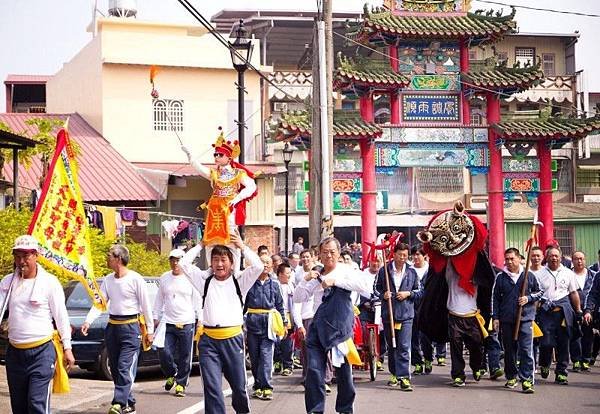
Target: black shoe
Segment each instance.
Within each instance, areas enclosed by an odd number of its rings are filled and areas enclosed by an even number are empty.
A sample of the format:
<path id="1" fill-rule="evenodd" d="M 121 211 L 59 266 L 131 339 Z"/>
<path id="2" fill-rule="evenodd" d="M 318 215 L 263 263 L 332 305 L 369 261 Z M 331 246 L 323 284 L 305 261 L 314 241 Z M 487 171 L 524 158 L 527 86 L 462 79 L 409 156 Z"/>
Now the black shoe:
<path id="1" fill-rule="evenodd" d="M 540 372 L 541 376 L 543 379 L 547 379 L 549 376 L 550 372 L 550 368 L 548 367 L 541 366 L 540 368 Z"/>

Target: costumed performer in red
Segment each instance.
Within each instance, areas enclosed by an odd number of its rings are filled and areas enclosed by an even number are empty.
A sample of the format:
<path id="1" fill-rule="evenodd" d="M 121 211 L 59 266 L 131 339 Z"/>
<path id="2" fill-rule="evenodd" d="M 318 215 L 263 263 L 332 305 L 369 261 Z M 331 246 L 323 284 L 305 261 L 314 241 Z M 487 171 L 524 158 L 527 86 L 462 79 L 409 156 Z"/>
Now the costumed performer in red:
<path id="1" fill-rule="evenodd" d="M 443 211 L 432 218 L 426 229 L 417 235 L 429 257 L 429 269 L 424 286 L 424 293 L 419 313 L 419 327 L 432 341 L 443 343 L 450 341 L 450 346 L 452 361 L 451 373 L 454 386 L 461 387 L 465 385 L 465 364 L 463 353 L 464 345 L 469 351 L 469 363 L 475 380 L 479 381 L 483 372 L 483 341 L 488 334 L 485 328 L 485 321 L 489 319 L 491 311 L 491 297 L 495 274 L 491 264 L 484 250 L 488 232 L 482 222 L 474 216 L 465 212 L 462 202 L 456 202 L 454 209 Z"/>
<path id="2" fill-rule="evenodd" d="M 244 225 L 246 216 L 246 203 L 257 195 L 257 188 L 254 179 L 254 174 L 243 165 L 233 160 L 240 155 L 240 147 L 238 141 L 226 141 L 221 128 L 218 129 L 221 131 L 214 145 L 214 161 L 217 168 L 210 168 L 193 158 L 189 149 L 182 145 L 182 149 L 186 154 L 191 165 L 205 178 L 210 180 L 213 192 L 207 203 L 201 207 L 206 208 L 205 229 L 203 239 L 207 257 L 211 256 L 212 246 L 217 245 L 227 245 L 234 254 L 234 268 L 240 269 L 241 252 L 231 244 L 230 239 L 231 234 L 238 234 L 237 225 Z"/>

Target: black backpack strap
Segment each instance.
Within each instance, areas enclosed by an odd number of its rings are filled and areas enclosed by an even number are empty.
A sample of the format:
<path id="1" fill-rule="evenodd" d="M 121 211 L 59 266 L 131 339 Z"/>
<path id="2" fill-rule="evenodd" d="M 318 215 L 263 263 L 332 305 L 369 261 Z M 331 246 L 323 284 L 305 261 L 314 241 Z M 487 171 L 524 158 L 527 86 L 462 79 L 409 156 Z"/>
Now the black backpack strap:
<path id="1" fill-rule="evenodd" d="M 242 308 L 245 312 L 244 306 L 244 302 L 242 296 L 241 289 L 239 283 L 237 279 L 234 275 L 232 275 L 237 295 L 238 295 Z"/>
<path id="2" fill-rule="evenodd" d="M 202 308 L 204 308 L 205 300 L 208 290 L 209 284 L 213 277 L 213 274 L 206 279 L 203 292 L 202 301 Z"/>
<path id="3" fill-rule="evenodd" d="M 232 276 L 236 291 L 237 294 L 239 298 L 242 308 L 244 308 L 244 304 L 242 296 L 241 289 L 239 283 L 236 277 Z M 206 295 L 207 295 L 208 289 L 210 282 L 213 278 L 213 274 L 206 279 L 203 292 L 202 301 L 202 308 L 204 308 Z"/>

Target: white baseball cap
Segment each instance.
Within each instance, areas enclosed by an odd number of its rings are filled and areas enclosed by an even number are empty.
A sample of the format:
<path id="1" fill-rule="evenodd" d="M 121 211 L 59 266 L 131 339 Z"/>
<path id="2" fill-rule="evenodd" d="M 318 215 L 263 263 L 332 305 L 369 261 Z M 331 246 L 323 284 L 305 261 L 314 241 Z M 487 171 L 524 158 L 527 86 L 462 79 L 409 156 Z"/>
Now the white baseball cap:
<path id="1" fill-rule="evenodd" d="M 39 245 L 37 241 L 33 236 L 29 235 L 23 235 L 16 238 L 14 246 L 12 250 L 22 250 L 35 251 L 39 252 Z"/>
<path id="2" fill-rule="evenodd" d="M 171 257 L 180 259 L 181 258 L 185 255 L 185 252 L 181 249 L 173 249 L 169 254 L 169 258 L 171 258 Z"/>

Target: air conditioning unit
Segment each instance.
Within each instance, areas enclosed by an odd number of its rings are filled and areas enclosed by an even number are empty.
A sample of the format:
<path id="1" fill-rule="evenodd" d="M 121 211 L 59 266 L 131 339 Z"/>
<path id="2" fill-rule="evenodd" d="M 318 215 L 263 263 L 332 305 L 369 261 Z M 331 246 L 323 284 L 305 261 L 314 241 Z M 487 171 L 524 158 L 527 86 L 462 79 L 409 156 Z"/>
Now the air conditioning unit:
<path id="1" fill-rule="evenodd" d="M 286 102 L 274 102 L 273 107 L 274 112 L 284 112 L 288 111 L 288 103 Z"/>
<path id="2" fill-rule="evenodd" d="M 486 210 L 486 207 L 488 199 L 488 195 L 480 195 L 466 194 L 466 208 L 470 210 Z"/>

